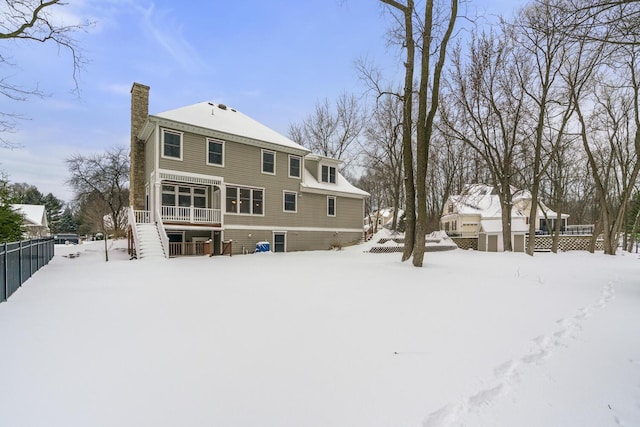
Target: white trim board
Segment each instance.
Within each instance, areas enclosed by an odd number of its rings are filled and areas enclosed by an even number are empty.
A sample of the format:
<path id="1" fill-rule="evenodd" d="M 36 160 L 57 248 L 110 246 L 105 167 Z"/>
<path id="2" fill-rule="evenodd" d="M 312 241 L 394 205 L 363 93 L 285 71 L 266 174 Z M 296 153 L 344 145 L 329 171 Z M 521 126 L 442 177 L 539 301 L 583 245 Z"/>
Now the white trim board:
<path id="1" fill-rule="evenodd" d="M 277 226 L 266 226 L 244 225 L 230 225 L 226 224 L 224 228 L 226 230 L 244 230 L 267 231 L 299 231 L 322 232 L 353 232 L 362 233 L 364 229 L 358 228 L 353 229 L 349 228 L 333 228 L 311 227 L 284 227 L 279 225 Z"/>

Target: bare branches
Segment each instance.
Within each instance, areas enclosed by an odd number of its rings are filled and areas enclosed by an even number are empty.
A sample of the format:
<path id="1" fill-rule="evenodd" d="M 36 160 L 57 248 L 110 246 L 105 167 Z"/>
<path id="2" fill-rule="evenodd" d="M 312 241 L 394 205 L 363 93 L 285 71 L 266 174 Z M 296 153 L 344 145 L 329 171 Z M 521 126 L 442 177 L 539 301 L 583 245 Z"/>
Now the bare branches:
<path id="1" fill-rule="evenodd" d="M 344 92 L 338 97 L 333 108 L 327 99 L 317 102 L 313 113 L 308 116 L 301 124 L 291 124 L 289 130 L 289 135 L 291 139 L 313 151 L 332 158 L 343 160 L 346 167 L 354 159 L 350 152 L 355 142 L 362 132 L 366 121 L 366 114 L 355 95 Z"/>
<path id="2" fill-rule="evenodd" d="M 103 153 L 86 156 L 77 154 L 67 159 L 66 163 L 70 173 L 70 177 L 67 182 L 75 190 L 75 199 L 80 204 L 102 207 L 98 215 L 109 216 L 111 224 L 115 227 L 122 224 L 128 202 L 129 162 L 128 150 L 124 147 L 114 147 Z"/>
<path id="3" fill-rule="evenodd" d="M 0 8 L 0 41 L 6 42 L 10 40 L 41 43 L 52 43 L 70 53 L 72 62 L 72 76 L 74 83 L 74 91 L 79 91 L 78 75 L 86 62 L 82 51 L 74 37 L 77 32 L 83 30 L 89 26 L 90 22 L 68 25 L 61 23 L 55 13 L 54 7 L 66 5 L 59 0 L 40 1 L 32 0 L 5 0 Z M 41 97 L 45 95 L 37 86 L 29 89 L 12 84 L 7 76 L 0 76 L 0 95 L 14 101 L 25 101 L 32 97 Z M 17 115 L 3 110 L 0 114 L 0 135 L 15 130 Z M 7 138 L 0 136 L 0 146 L 10 147 L 11 143 Z M 11 65 L 7 59 L 0 53 L 0 63 Z"/>
<path id="4" fill-rule="evenodd" d="M 613 45 L 628 45 L 637 44 L 640 40 L 640 0 L 617 0 L 613 1 L 603 0 L 566 0 L 554 4 L 551 14 L 565 16 L 565 21 L 560 24 L 557 29 L 571 39 L 587 38 L 591 41 L 602 42 Z"/>

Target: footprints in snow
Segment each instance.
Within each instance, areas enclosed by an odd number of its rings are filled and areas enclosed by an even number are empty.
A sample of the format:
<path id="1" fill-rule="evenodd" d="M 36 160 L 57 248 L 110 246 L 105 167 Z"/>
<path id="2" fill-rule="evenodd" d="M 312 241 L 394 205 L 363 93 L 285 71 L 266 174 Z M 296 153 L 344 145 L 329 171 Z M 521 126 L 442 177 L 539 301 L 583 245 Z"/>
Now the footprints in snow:
<path id="1" fill-rule="evenodd" d="M 609 282 L 604 286 L 599 299 L 591 305 L 578 309 L 576 315 L 558 320 L 559 329 L 548 335 L 535 337 L 532 341 L 535 346 L 530 352 L 515 360 L 509 360 L 494 368 L 494 377 L 492 386 L 481 390 L 456 404 L 448 404 L 430 414 L 423 422 L 423 427 L 438 427 L 452 425 L 464 414 L 489 404 L 509 391 L 510 387 L 519 380 L 519 371 L 528 365 L 538 365 L 544 363 L 552 354 L 556 348 L 568 345 L 567 338 L 576 338 L 582 328 L 580 322 L 591 315 L 596 311 L 605 307 L 615 296 L 614 282 Z"/>

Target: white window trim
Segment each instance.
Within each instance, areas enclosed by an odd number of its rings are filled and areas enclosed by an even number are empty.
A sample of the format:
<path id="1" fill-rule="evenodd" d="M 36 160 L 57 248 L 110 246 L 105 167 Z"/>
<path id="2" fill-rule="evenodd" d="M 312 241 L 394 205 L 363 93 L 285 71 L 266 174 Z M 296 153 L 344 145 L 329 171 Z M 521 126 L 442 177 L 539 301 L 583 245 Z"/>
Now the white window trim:
<path id="1" fill-rule="evenodd" d="M 161 128 L 161 152 L 160 150 L 161 157 L 166 159 L 182 161 L 183 159 L 184 137 L 184 133 L 182 132 L 164 128 Z M 164 148 L 165 140 L 165 133 L 168 133 L 180 136 L 180 154 L 179 158 L 169 156 L 165 156 L 164 152 L 165 152 Z"/>
<path id="2" fill-rule="evenodd" d="M 251 217 L 264 217 L 266 209 L 266 192 L 265 188 L 261 187 L 255 187 L 239 185 L 231 184 L 227 184 L 225 187 L 225 195 L 224 204 L 222 210 L 224 213 L 224 215 L 244 216 Z M 247 213 L 233 212 L 227 212 L 226 207 L 227 200 L 226 189 L 230 187 L 238 189 L 236 201 L 240 199 L 240 189 L 246 189 L 251 190 L 251 203 L 253 204 L 253 190 L 261 190 L 263 195 L 262 204 L 262 214 Z M 253 205 L 252 209 L 253 212 Z"/>
<path id="3" fill-rule="evenodd" d="M 302 158 L 301 156 L 293 155 L 290 154 L 288 157 L 288 174 L 289 178 L 300 179 L 301 179 L 302 175 Z M 295 176 L 291 175 L 291 159 L 293 158 L 297 158 L 299 163 L 299 176 Z"/>
<path id="4" fill-rule="evenodd" d="M 294 191 L 283 190 L 283 199 L 282 205 L 284 214 L 285 213 L 296 213 L 299 211 L 297 210 L 298 204 L 298 193 Z M 286 210 L 285 207 L 285 195 L 288 194 L 294 194 L 295 196 L 295 210 Z"/>
<path id="5" fill-rule="evenodd" d="M 263 174 L 272 175 L 276 175 L 276 152 L 272 150 L 262 149 L 261 152 L 261 173 Z M 264 154 L 267 153 L 272 153 L 273 155 L 273 172 L 268 172 L 264 171 Z"/>
<path id="6" fill-rule="evenodd" d="M 338 170 L 336 166 L 333 166 L 325 164 L 319 164 L 319 170 L 318 181 L 324 183 L 336 185 L 338 181 Z M 327 167 L 328 169 L 327 177 L 327 181 L 322 180 L 322 171 L 323 167 Z M 330 179 L 331 174 L 330 173 L 332 167 L 334 171 L 335 182 L 331 182 Z"/>
<path id="7" fill-rule="evenodd" d="M 336 217 L 337 215 L 337 200 L 336 196 L 327 196 L 327 216 L 330 217 Z M 329 213 L 329 201 L 330 199 L 334 199 L 333 200 L 334 213 L 332 214 Z"/>
<path id="8" fill-rule="evenodd" d="M 273 231 L 272 234 L 272 239 L 273 245 L 271 250 L 274 254 L 275 252 L 275 235 L 278 234 L 283 234 L 284 236 L 284 253 L 288 252 L 287 251 L 287 240 L 288 242 L 287 233 L 288 235 L 287 231 Z"/>
<path id="9" fill-rule="evenodd" d="M 225 141 L 217 139 L 211 138 L 206 138 L 205 153 L 206 164 L 210 166 L 220 167 L 224 167 L 226 154 L 225 151 Z M 209 160 L 209 143 L 211 142 L 218 143 L 222 145 L 222 163 L 220 164 L 210 163 Z"/>

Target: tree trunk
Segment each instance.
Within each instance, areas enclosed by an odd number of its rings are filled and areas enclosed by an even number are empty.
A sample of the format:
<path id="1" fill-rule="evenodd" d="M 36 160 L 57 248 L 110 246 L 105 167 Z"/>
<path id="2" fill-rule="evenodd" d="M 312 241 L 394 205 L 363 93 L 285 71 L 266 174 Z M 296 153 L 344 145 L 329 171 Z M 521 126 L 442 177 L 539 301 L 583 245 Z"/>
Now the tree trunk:
<path id="1" fill-rule="evenodd" d="M 561 213 L 559 207 L 561 205 L 556 205 L 556 209 L 558 209 L 558 212 L 557 212 L 555 224 L 553 237 L 552 242 L 552 252 L 557 254 L 558 250 L 559 242 L 559 238 L 561 230 L 561 222 L 562 224 Z"/>
<path id="2" fill-rule="evenodd" d="M 413 81 L 415 54 L 415 45 L 413 37 L 413 19 L 414 0 L 407 0 L 407 5 L 403 10 L 405 22 L 405 40 L 407 52 L 405 67 L 405 74 L 403 108 L 403 165 L 405 176 L 405 191 L 406 203 L 405 222 L 406 220 L 405 231 L 404 248 L 402 257 L 402 261 L 406 261 L 410 258 L 414 248 L 415 231 L 416 225 L 415 187 L 413 171 L 414 170 L 413 161 L 412 133 L 413 123 L 412 115 L 413 101 Z"/>
<path id="3" fill-rule="evenodd" d="M 109 262 L 108 247 L 107 240 L 108 242 L 108 236 L 106 232 L 107 231 L 103 229 L 104 236 L 104 240 L 105 258 L 105 262 Z M 139 248 L 137 248 L 136 249 L 139 253 Z"/>
<path id="4" fill-rule="evenodd" d="M 595 252 L 597 240 L 600 233 L 602 229 L 602 219 L 601 217 L 595 222 L 594 227 L 593 234 L 591 240 L 589 248 L 589 253 L 593 253 Z"/>
<path id="5" fill-rule="evenodd" d="M 422 267 L 425 249 L 425 238 L 428 226 L 426 181 L 429 156 L 429 151 L 433 128 L 433 124 L 438 107 L 439 101 L 441 75 L 445 62 L 448 42 L 452 34 L 457 16 L 458 0 L 451 0 L 451 8 L 448 26 L 440 45 L 437 61 L 435 65 L 428 113 L 427 107 L 430 71 L 430 63 L 431 35 L 433 16 L 433 0 L 427 0 L 425 8 L 425 31 L 422 35 L 423 39 L 421 69 L 421 80 L 418 99 L 419 105 L 417 131 L 417 202 L 418 213 L 415 242 L 413 254 L 413 266 Z"/>
<path id="6" fill-rule="evenodd" d="M 632 252 L 634 244 L 637 240 L 637 235 L 639 227 L 640 217 L 640 209 L 639 209 L 635 217 L 633 225 L 631 231 L 631 235 L 628 243 L 627 250 L 628 252 Z"/>

